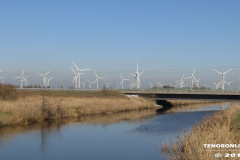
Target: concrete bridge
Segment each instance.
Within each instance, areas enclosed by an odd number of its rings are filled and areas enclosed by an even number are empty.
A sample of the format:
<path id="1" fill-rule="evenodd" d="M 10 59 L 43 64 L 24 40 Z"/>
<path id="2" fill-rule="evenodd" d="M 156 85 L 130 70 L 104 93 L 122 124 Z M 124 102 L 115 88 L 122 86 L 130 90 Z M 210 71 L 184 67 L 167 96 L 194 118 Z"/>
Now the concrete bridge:
<path id="1" fill-rule="evenodd" d="M 208 93 L 208 92 L 171 92 L 172 93 L 164 92 L 155 92 L 137 91 L 121 91 L 126 95 L 136 95 L 141 97 L 152 98 L 158 100 L 195 100 L 214 101 L 240 101 L 240 92 L 215 92 L 217 93 L 212 92 Z"/>

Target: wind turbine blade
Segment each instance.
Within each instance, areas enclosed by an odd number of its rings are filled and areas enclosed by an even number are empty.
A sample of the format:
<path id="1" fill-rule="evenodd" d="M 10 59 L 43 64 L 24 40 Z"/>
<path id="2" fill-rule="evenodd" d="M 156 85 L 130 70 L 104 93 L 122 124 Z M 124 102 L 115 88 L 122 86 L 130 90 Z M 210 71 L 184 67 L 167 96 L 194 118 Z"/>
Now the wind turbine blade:
<path id="1" fill-rule="evenodd" d="M 185 77 L 187 78 L 183 78 L 186 79 L 193 78 L 191 77 Z"/>
<path id="2" fill-rule="evenodd" d="M 192 75 L 193 77 L 195 70 L 195 67 Z"/>
<path id="3" fill-rule="evenodd" d="M 119 74 L 122 80 L 124 79 L 122 78 L 121 74 Z"/>
<path id="4" fill-rule="evenodd" d="M 74 82 L 77 76 L 75 76 L 72 83 Z"/>
<path id="5" fill-rule="evenodd" d="M 140 76 L 145 70 L 138 75 Z"/>
<path id="6" fill-rule="evenodd" d="M 36 74 L 38 74 L 44 77 L 45 76 L 39 73 Z"/>
<path id="7" fill-rule="evenodd" d="M 28 76 L 27 74 L 26 79 L 27 81 Z"/>
<path id="8" fill-rule="evenodd" d="M 181 81 L 182 80 L 184 76 L 183 74 Z"/>
<path id="9" fill-rule="evenodd" d="M 130 73 L 130 75 L 137 76 L 135 75 Z"/>
<path id="10" fill-rule="evenodd" d="M 102 77 L 101 77 L 97 77 L 101 79 L 107 79 Z"/>
<path id="11" fill-rule="evenodd" d="M 98 77 L 95 71 L 96 70 L 94 70 L 96 77 Z"/>
<path id="12" fill-rule="evenodd" d="M 222 74 L 222 73 L 214 69 L 212 69 L 220 74 Z"/>
<path id="13" fill-rule="evenodd" d="M 17 78 L 21 78 L 22 76 L 18 77 L 16 77 L 13 79 Z"/>
<path id="14" fill-rule="evenodd" d="M 74 73 L 75 74 L 76 74 L 75 71 L 71 68 Z"/>
<path id="15" fill-rule="evenodd" d="M 79 70 L 75 63 L 72 61 L 73 65 L 74 64 L 77 69 L 78 70 Z"/>
<path id="16" fill-rule="evenodd" d="M 231 69 L 227 71 L 222 74 L 225 74 L 231 70 L 233 69 Z"/>
<path id="17" fill-rule="evenodd" d="M 43 76 L 45 76 L 51 72 L 50 70 L 49 72 L 48 72 Z"/>
<path id="18" fill-rule="evenodd" d="M 78 70 L 81 71 L 92 70 L 90 69 L 80 69 L 82 70 Z"/>
<path id="19" fill-rule="evenodd" d="M 123 79 L 119 85 L 119 86 L 123 83 Z"/>
<path id="20" fill-rule="evenodd" d="M 25 68 L 22 73 L 22 77 L 24 73 Z"/>

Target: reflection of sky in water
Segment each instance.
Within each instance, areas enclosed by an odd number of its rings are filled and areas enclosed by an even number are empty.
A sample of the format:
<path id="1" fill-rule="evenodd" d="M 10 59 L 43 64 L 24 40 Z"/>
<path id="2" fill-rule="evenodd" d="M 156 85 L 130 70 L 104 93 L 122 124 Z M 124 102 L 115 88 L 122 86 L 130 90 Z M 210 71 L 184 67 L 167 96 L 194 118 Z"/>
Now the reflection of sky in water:
<path id="1" fill-rule="evenodd" d="M 0 146 L 0 160 L 8 159 L 6 160 L 19 159 L 50 160 L 54 159 L 63 160 L 68 159 L 101 160 L 115 159 L 113 160 L 132 159 L 144 160 L 147 159 L 162 159 L 161 154 L 161 149 L 159 145 L 161 146 L 162 142 L 171 141 L 176 134 L 176 130 L 181 131 L 181 129 L 189 129 L 191 125 L 201 120 L 204 116 L 212 114 L 214 109 L 220 108 L 222 107 L 216 105 L 209 107 L 202 107 L 206 110 L 200 110 L 177 112 L 170 114 L 160 114 L 149 118 L 132 121 L 122 121 L 115 123 L 106 125 L 100 124 L 86 124 L 76 123 L 70 124 L 53 131 L 51 129 L 45 128 L 31 132 L 27 132 L 20 134 L 10 141 L 1 140 L 5 144 Z"/>

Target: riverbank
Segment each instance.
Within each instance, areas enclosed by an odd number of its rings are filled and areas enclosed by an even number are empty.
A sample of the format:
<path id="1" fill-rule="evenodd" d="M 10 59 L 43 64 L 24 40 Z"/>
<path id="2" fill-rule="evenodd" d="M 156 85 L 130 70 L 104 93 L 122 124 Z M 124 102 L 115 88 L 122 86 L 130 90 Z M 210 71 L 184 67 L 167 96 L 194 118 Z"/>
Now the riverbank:
<path id="1" fill-rule="evenodd" d="M 219 153 L 223 155 L 217 159 L 236 159 L 233 157 L 226 158 L 225 155 L 227 153 L 232 154 L 234 153 L 236 157 L 239 151 L 230 151 L 231 150 L 235 150 L 232 148 L 219 148 L 215 147 L 211 148 L 205 148 L 203 144 L 234 144 L 239 145 L 240 141 L 239 127 L 236 122 L 238 115 L 240 111 L 240 104 L 234 104 L 234 105 L 225 110 L 215 112 L 212 116 L 204 118 L 201 123 L 194 124 L 189 131 L 186 131 L 179 135 L 177 139 L 173 141 L 173 142 L 170 146 L 168 142 L 162 143 L 162 153 L 170 159 L 180 159 L 178 160 L 197 159 L 201 160 L 210 159 L 215 159 L 215 154 Z M 204 151 L 206 150 L 214 150 L 212 151 Z M 237 150 L 240 148 L 236 148 L 234 149 Z"/>
<path id="2" fill-rule="evenodd" d="M 128 111 L 133 110 L 137 110 L 151 108 L 155 108 L 155 103 L 154 101 L 142 98 L 121 98 L 111 97 L 113 98 L 105 97 L 93 97 L 89 98 L 75 97 L 63 97 L 45 96 L 35 95 L 33 96 L 28 96 L 24 98 L 19 98 L 16 100 L 9 101 L 3 100 L 0 101 L 0 126 L 21 124 L 28 124 L 36 122 L 39 122 L 50 119 L 69 118 L 78 118 L 84 115 L 109 114 Z"/>

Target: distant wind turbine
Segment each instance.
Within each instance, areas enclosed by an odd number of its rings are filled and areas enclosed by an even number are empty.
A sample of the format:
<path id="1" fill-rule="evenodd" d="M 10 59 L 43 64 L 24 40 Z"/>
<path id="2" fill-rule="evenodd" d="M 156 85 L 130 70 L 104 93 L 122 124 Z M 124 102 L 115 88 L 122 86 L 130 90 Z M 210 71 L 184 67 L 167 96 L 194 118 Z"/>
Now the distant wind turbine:
<path id="1" fill-rule="evenodd" d="M 78 76 L 79 80 L 78 84 L 79 82 L 78 86 L 79 84 L 78 88 L 80 89 L 80 74 L 81 76 L 80 72 L 83 71 L 90 70 L 92 69 L 82 69 L 80 70 L 73 61 L 72 62 L 77 69 L 78 71 Z"/>
<path id="2" fill-rule="evenodd" d="M 14 77 L 17 78 L 21 78 L 20 82 L 21 80 L 21 88 L 23 88 L 23 81 L 27 80 L 23 77 L 24 71 L 23 69 L 22 75 L 18 77 Z"/>
<path id="3" fill-rule="evenodd" d="M 44 77 L 43 82 L 44 81 L 43 85 L 46 89 L 46 77 L 45 76 L 51 72 L 50 70 L 49 72 L 48 72 L 44 75 L 43 75 L 39 73 L 36 74 L 38 74 Z"/>
<path id="4" fill-rule="evenodd" d="M 222 88 L 224 91 L 224 83 L 226 83 L 225 78 L 225 74 L 231 70 L 233 69 L 231 69 L 223 73 L 220 72 L 214 69 L 212 69 L 222 75 Z"/>
<path id="5" fill-rule="evenodd" d="M 140 73 L 138 71 L 138 62 L 137 64 L 137 71 L 135 75 L 130 73 L 131 75 L 135 76 L 137 88 L 139 89 L 140 85 L 140 76 L 145 70 Z"/>
<path id="6" fill-rule="evenodd" d="M 100 77 L 99 78 L 94 70 L 96 76 L 96 80 L 95 80 L 97 83 L 97 91 L 98 89 L 98 79 L 105 79 L 107 78 Z"/>
<path id="7" fill-rule="evenodd" d="M 131 80 L 129 79 L 123 79 L 121 75 L 122 74 L 119 74 L 122 80 L 120 84 L 118 85 L 121 85 L 122 83 L 122 88 L 123 90 L 123 81 L 126 80 Z"/>

